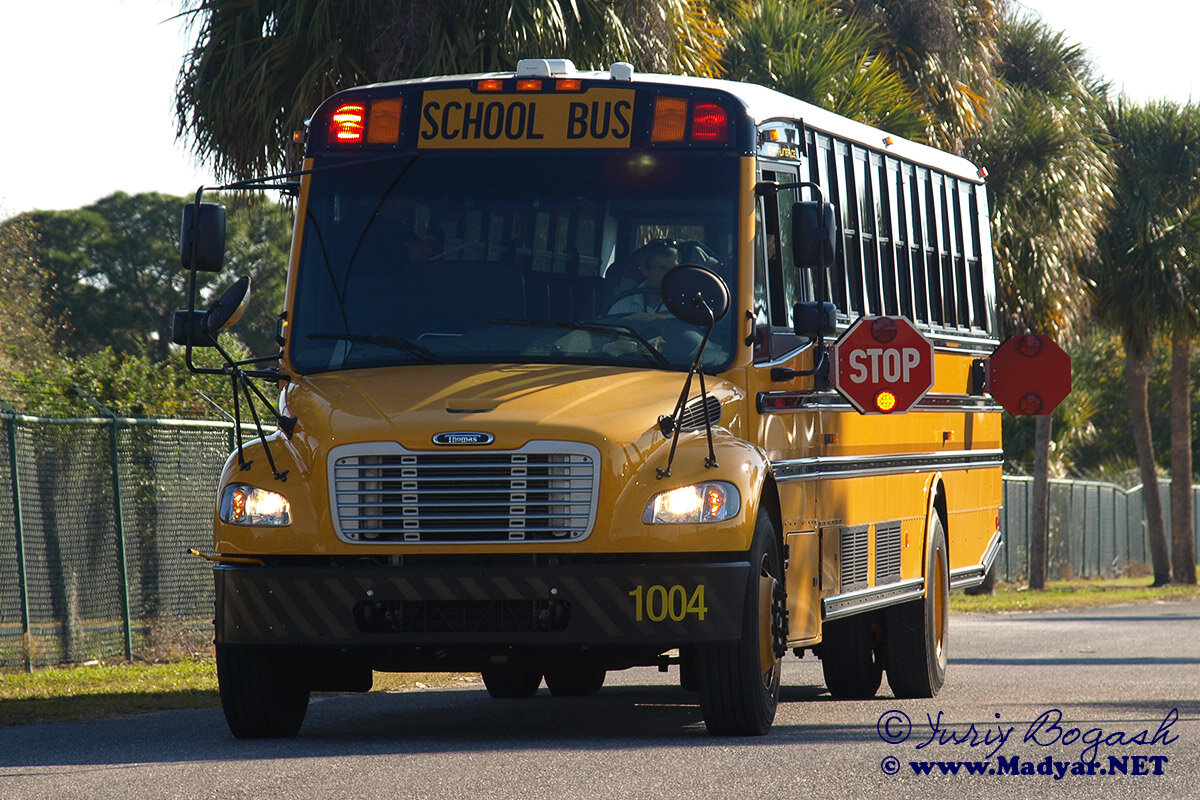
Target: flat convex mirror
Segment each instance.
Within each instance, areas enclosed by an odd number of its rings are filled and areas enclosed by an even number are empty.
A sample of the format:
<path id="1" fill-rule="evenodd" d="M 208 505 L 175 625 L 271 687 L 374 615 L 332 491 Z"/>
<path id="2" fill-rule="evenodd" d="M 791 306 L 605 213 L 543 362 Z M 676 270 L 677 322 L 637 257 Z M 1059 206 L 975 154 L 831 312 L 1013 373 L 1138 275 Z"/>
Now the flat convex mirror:
<path id="1" fill-rule="evenodd" d="M 206 333 L 213 334 L 222 329 L 236 324 L 241 318 L 248 306 L 250 294 L 250 276 L 243 276 L 225 291 L 219 299 L 204 315 L 204 328 Z"/>

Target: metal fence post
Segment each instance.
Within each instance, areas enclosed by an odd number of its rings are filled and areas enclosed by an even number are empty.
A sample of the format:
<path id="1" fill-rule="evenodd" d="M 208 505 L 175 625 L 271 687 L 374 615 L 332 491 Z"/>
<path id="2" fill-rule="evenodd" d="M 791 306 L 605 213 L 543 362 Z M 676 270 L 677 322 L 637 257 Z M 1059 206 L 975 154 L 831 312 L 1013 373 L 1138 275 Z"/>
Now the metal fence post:
<path id="1" fill-rule="evenodd" d="M 123 622 L 124 655 L 127 662 L 132 662 L 132 629 L 123 509 L 119 462 L 118 433 L 119 420 L 116 414 L 101 404 L 77 386 L 73 388 L 91 404 L 111 419 L 110 440 L 110 454 L 112 474 L 114 523 L 116 531 L 117 563 Z"/>
<path id="2" fill-rule="evenodd" d="M 13 508 L 16 552 L 18 575 L 20 609 L 22 630 L 22 645 L 25 673 L 32 673 L 32 656 L 31 625 L 24 544 L 24 536 L 17 449 L 16 423 L 18 414 L 14 407 L 0 399 L 0 404 L 8 417 L 8 438 L 11 478 L 11 496 Z"/>

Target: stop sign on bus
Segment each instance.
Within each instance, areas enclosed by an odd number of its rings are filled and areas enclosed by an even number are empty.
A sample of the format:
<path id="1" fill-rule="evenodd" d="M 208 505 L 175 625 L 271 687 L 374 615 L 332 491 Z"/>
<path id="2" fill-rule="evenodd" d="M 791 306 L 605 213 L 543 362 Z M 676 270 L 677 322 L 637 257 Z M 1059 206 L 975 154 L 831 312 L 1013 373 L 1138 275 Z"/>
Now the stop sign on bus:
<path id="1" fill-rule="evenodd" d="M 866 414 L 904 413 L 910 409 L 932 388 L 934 381 L 934 350 L 932 345 L 907 319 L 895 317 L 863 317 L 856 321 L 831 348 L 831 383 L 860 412 Z"/>

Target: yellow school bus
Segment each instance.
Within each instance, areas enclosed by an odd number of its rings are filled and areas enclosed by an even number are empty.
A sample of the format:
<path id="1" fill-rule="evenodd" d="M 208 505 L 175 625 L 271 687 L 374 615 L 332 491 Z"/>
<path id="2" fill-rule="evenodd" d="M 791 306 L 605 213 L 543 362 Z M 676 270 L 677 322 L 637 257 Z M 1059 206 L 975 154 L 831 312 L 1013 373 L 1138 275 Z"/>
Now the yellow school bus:
<path id="1" fill-rule="evenodd" d="M 999 410 L 980 377 L 995 343 L 994 291 L 984 179 L 968 161 L 846 119 L 761 86 L 636 72 L 628 63 L 586 73 L 561 60 L 527 60 L 513 72 L 380 83 L 333 94 L 311 117 L 303 171 L 294 176 L 296 218 L 276 368 L 242 363 L 226 368 L 253 408 L 248 383 L 263 376 L 278 385 L 278 429 L 240 444 L 220 476 L 214 523 L 217 661 L 223 710 L 237 737 L 295 735 L 313 690 L 367 690 L 374 671 L 478 671 L 492 696 L 588 695 L 600 690 L 608 671 L 637 667 L 675 668 L 712 734 L 762 735 L 774 721 L 785 654 L 815 653 L 834 697 L 871 697 L 886 679 L 896 697 L 930 697 L 940 689 L 946 672 L 948 591 L 982 581 L 1000 545 L 1001 443 Z M 895 332 L 897 322 L 912 326 L 929 351 L 902 357 L 929 377 L 907 402 L 892 406 L 901 356 L 864 348 L 842 366 L 836 350 L 854 325 Z M 199 198 L 184 214 L 185 266 L 219 268 L 223 211 Z M 200 312 L 178 314 L 175 341 L 212 347 L 243 295 Z M 860 402 L 845 389 L 873 360 L 884 384 Z"/>

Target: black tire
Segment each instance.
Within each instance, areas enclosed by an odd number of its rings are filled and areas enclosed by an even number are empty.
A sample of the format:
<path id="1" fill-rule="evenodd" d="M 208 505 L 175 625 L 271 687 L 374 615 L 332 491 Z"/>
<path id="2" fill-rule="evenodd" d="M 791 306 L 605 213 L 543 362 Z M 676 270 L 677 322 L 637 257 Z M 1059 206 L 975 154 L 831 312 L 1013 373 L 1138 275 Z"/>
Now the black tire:
<path id="1" fill-rule="evenodd" d="M 832 696 L 838 699 L 867 699 L 875 696 L 882 682 L 883 666 L 877 653 L 878 649 L 870 615 L 860 615 L 826 623 L 823 627 L 823 640 L 819 650 L 826 685 Z"/>
<path id="2" fill-rule="evenodd" d="M 261 738 L 287 738 L 297 735 L 306 714 L 310 692 L 293 660 L 284 653 L 264 648 L 219 644 L 215 650 L 221 703 L 230 730 L 238 739 Z"/>
<path id="3" fill-rule="evenodd" d="M 752 572 L 747 588 L 741 638 L 738 642 L 698 646 L 697 651 L 697 679 L 700 707 L 707 730 L 714 735 L 746 736 L 767 734 L 773 722 L 779 702 L 782 647 L 786 634 L 786 610 L 780 550 L 774 524 L 764 509 L 760 509 L 750 552 Z"/>
<path id="4" fill-rule="evenodd" d="M 679 674 L 680 686 L 685 691 L 694 693 L 699 691 L 698 667 L 697 662 L 698 656 L 694 649 L 688 648 L 682 648 L 680 655 Z"/>
<path id="5" fill-rule="evenodd" d="M 489 694 L 494 698 L 500 699 L 523 698 L 531 697 L 535 695 L 542 681 L 542 673 L 534 669 L 522 669 L 503 666 L 495 666 L 482 670 L 482 679 Z"/>
<path id="6" fill-rule="evenodd" d="M 947 655 L 949 586 L 947 544 L 942 520 L 935 513 L 929 525 L 929 544 L 926 562 L 926 592 L 924 598 L 888 608 L 885 618 L 887 655 L 886 664 L 888 682 L 896 698 L 927 698 L 935 696 L 944 683 L 948 660 Z"/>
<path id="7" fill-rule="evenodd" d="M 600 667 L 581 665 L 562 667 L 545 670 L 545 682 L 552 695 L 560 697 L 579 697 L 595 695 L 603 685 L 606 675 L 606 670 Z"/>

